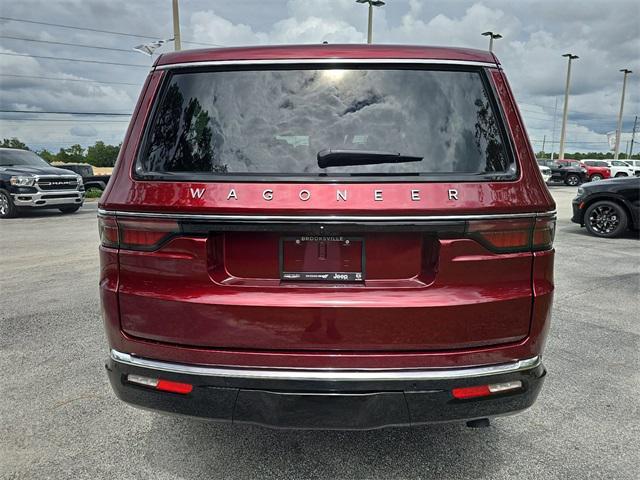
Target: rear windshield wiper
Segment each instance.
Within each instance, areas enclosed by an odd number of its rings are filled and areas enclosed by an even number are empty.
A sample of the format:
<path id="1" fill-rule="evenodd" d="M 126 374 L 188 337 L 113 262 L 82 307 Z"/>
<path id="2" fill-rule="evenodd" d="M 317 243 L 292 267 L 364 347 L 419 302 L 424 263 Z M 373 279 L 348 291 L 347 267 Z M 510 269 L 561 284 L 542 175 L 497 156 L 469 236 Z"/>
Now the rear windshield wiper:
<path id="1" fill-rule="evenodd" d="M 371 165 L 376 164 L 395 163 L 418 162 L 424 159 L 423 157 L 406 155 L 400 153 L 377 151 L 355 150 L 339 150 L 325 149 L 317 152 L 317 161 L 320 168 L 343 166 Z"/>

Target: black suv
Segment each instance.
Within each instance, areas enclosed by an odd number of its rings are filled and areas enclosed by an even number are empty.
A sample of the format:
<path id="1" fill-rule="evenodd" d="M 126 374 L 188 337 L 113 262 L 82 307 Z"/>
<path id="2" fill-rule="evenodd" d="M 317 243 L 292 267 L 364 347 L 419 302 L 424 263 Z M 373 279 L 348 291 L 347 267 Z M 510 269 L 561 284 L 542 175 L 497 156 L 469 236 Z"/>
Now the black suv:
<path id="1" fill-rule="evenodd" d="M 576 186 L 582 184 L 588 180 L 587 172 L 586 168 L 580 167 L 578 162 L 561 162 L 544 159 L 537 159 L 539 165 L 549 167 L 551 170 L 551 177 L 549 182 L 562 182 L 569 186 Z"/>
<path id="2" fill-rule="evenodd" d="M 67 170 L 53 167 L 33 152 L 24 150 L 5 148 L 0 148 L 0 218 L 9 218 L 17 216 L 21 210 L 39 208 L 55 208 L 64 213 L 71 213 L 77 211 L 83 204 L 85 193 L 83 182 L 81 177 Z"/>
<path id="3" fill-rule="evenodd" d="M 586 185 L 578 189 L 577 195 L 572 202 L 573 213 L 572 222 L 585 226 L 590 234 L 600 237 L 610 238 L 620 236 L 629 228 L 635 230 L 640 229 L 640 177 L 620 177 Z"/>

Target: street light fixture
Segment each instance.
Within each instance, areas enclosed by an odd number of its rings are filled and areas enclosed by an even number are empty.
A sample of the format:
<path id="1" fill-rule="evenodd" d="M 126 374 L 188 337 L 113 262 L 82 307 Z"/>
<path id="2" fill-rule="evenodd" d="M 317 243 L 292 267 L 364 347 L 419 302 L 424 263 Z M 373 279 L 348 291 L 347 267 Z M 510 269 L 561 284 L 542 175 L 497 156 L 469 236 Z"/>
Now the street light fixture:
<path id="1" fill-rule="evenodd" d="M 503 35 L 489 31 L 488 31 L 483 33 L 482 32 L 482 36 L 488 36 L 489 38 L 489 51 L 492 52 L 493 50 L 493 45 L 494 39 L 501 39 Z"/>
<path id="2" fill-rule="evenodd" d="M 568 102 L 570 81 L 571 67 L 572 60 L 578 59 L 579 56 L 568 53 L 561 56 L 568 58 L 568 62 L 565 92 L 563 115 L 559 152 L 559 160 L 564 160 L 564 147 L 565 141 L 566 127 L 568 112 Z"/>
<path id="3" fill-rule="evenodd" d="M 167 42 L 174 41 L 174 38 L 163 40 L 159 40 L 143 44 L 133 47 L 133 50 L 137 51 L 149 56 L 152 56 L 156 49 L 157 49 Z"/>
<path id="4" fill-rule="evenodd" d="M 368 28 L 367 43 L 370 44 L 372 43 L 372 25 L 373 11 L 373 7 L 380 7 L 386 4 L 381 0 L 356 0 L 357 3 L 365 4 L 366 2 L 369 6 L 368 13 Z"/>
<path id="5" fill-rule="evenodd" d="M 615 145 L 614 154 L 614 160 L 618 160 L 619 155 L 620 139 L 622 132 L 622 120 L 624 104 L 627 78 L 628 74 L 632 73 L 632 71 L 628 69 L 622 69 L 619 71 L 624 73 L 623 82 L 622 95 L 620 109 L 617 124 Z"/>

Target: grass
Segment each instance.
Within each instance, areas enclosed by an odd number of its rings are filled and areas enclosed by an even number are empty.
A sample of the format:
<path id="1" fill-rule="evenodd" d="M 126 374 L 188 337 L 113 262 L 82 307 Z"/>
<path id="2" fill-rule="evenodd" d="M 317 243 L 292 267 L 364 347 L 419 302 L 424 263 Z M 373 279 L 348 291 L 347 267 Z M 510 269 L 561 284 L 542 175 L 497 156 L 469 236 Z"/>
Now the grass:
<path id="1" fill-rule="evenodd" d="M 91 188 L 86 191 L 85 196 L 87 198 L 100 198 L 103 192 L 102 190 L 95 188 Z"/>

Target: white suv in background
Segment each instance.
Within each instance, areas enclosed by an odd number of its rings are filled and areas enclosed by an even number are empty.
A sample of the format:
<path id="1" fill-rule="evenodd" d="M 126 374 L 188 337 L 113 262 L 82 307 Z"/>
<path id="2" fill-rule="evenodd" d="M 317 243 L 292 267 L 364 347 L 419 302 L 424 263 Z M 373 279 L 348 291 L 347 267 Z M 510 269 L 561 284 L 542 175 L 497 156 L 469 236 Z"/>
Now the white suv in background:
<path id="1" fill-rule="evenodd" d="M 624 161 L 618 160 L 606 160 L 607 163 L 611 170 L 611 177 L 635 176 L 635 168 L 628 163 Z"/>
<path id="2" fill-rule="evenodd" d="M 549 167 L 543 165 L 539 165 L 539 168 L 544 181 L 546 183 L 549 181 L 552 175 L 551 170 Z"/>
<path id="3" fill-rule="evenodd" d="M 636 176 L 640 176 L 640 160 L 626 160 L 626 163 L 630 164 L 633 169 L 634 169 L 634 173 Z"/>

